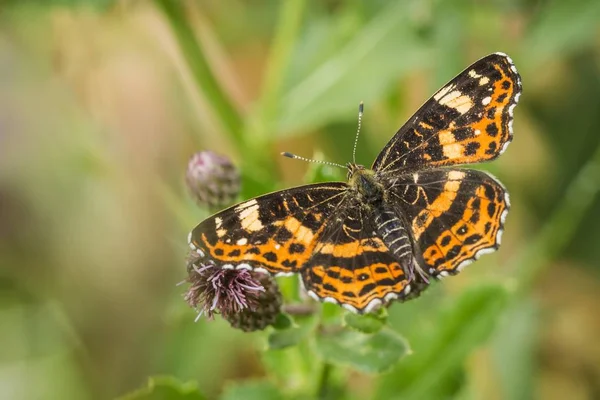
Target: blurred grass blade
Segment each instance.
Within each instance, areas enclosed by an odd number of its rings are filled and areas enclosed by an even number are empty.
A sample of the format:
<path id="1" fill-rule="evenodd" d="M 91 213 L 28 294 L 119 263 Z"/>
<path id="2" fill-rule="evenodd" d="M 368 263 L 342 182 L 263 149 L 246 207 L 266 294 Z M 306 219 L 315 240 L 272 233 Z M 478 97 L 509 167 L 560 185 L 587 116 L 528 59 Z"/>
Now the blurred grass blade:
<path id="1" fill-rule="evenodd" d="M 390 83 L 396 81 L 401 73 L 427 63 L 427 47 L 423 40 L 419 38 L 412 27 L 410 20 L 410 10 L 413 2 L 395 2 L 384 6 L 378 14 L 373 17 L 363 29 L 356 29 L 354 35 L 345 46 L 337 46 L 340 50 L 332 54 L 318 67 L 302 80 L 298 82 L 283 96 L 282 101 L 278 133 L 290 134 L 301 129 L 306 129 L 321 125 L 343 115 L 348 115 L 361 100 L 367 101 L 375 98 L 389 87 Z"/>
<path id="2" fill-rule="evenodd" d="M 558 203 L 558 207 L 544 227 L 541 233 L 537 235 L 535 240 L 513 263 L 515 271 L 520 271 L 519 288 L 522 293 L 527 292 L 540 272 L 545 267 L 560 254 L 571 241 L 579 225 L 594 203 L 600 189 L 600 145 L 592 157 L 579 172 L 569 186 L 562 201 Z"/>
<path id="3" fill-rule="evenodd" d="M 280 13 L 275 31 L 274 38 L 266 64 L 265 72 L 263 79 L 260 102 L 260 112 L 255 114 L 259 116 L 259 121 L 253 121 L 251 124 L 254 134 L 263 137 L 274 130 L 271 126 L 277 117 L 281 89 L 284 77 L 287 70 L 294 47 L 301 25 L 302 17 L 306 2 L 302 0 L 289 0 L 280 3 Z"/>
<path id="4" fill-rule="evenodd" d="M 564 57 L 564 53 L 576 51 L 586 45 L 593 45 L 598 29 L 598 22 L 600 18 L 600 2 L 596 0 L 580 0 L 571 2 L 557 1 L 548 2 L 546 6 L 541 12 L 521 47 L 527 52 L 519 58 L 536 64 L 530 68 L 538 68 L 551 58 Z"/>
<path id="5" fill-rule="evenodd" d="M 187 18 L 185 10 L 185 2 L 177 0 L 154 0 L 159 9 L 163 12 L 169 23 L 182 53 L 188 65 L 194 80 L 198 87 L 199 94 L 207 99 L 207 103 L 212 106 L 222 125 L 233 138 L 239 143 L 243 142 L 242 130 L 243 122 L 242 117 L 214 76 L 201 44 L 197 41 L 192 27 Z"/>
<path id="6" fill-rule="evenodd" d="M 538 331 L 539 311 L 534 301 L 525 300 L 513 305 L 506 313 L 502 322 L 497 329 L 491 342 L 492 358 L 494 369 L 498 377 L 498 382 L 495 386 L 501 390 L 502 398 L 508 400 L 522 400 L 535 398 L 534 393 L 538 347 Z"/>

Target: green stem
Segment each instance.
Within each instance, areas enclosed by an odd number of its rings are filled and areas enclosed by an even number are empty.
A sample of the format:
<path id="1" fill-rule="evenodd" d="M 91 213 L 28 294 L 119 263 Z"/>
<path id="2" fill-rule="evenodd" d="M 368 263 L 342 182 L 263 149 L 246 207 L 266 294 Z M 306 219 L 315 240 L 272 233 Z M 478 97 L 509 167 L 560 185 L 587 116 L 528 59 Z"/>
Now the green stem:
<path id="1" fill-rule="evenodd" d="M 201 45 L 196 39 L 193 29 L 186 16 L 184 2 L 177 0 L 154 0 L 156 5 L 164 14 L 169 23 L 200 93 L 204 95 L 229 134 L 234 138 L 236 143 L 243 143 L 242 129 L 243 125 L 242 117 L 220 85 L 214 75 Z"/>
<path id="2" fill-rule="evenodd" d="M 325 362 L 323 365 L 319 382 L 318 391 L 318 399 L 327 399 L 330 389 L 329 382 L 333 366 L 329 363 Z"/>
<path id="3" fill-rule="evenodd" d="M 288 0 L 281 3 L 280 12 L 273 42 L 266 65 L 266 72 L 263 79 L 260 104 L 260 117 L 261 125 L 258 132 L 259 136 L 263 136 L 272 130 L 273 122 L 277 117 L 280 100 L 281 89 L 294 47 L 298 33 L 300 30 L 304 8 L 307 3 L 303 0 Z"/>
<path id="4" fill-rule="evenodd" d="M 518 291 L 524 292 L 531 287 L 539 273 L 554 259 L 561 253 L 570 242 L 578 227 L 592 205 L 600 189 L 600 145 L 594 154 L 582 168 L 567 189 L 564 199 L 559 203 L 557 208 L 532 245 L 514 261 L 521 274 Z"/>

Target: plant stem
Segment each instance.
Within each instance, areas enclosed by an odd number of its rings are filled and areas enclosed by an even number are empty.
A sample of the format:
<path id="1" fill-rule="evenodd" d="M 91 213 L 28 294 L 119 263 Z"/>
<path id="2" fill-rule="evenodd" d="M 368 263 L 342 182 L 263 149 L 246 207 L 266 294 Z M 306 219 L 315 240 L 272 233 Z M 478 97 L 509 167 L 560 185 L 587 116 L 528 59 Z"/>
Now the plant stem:
<path id="1" fill-rule="evenodd" d="M 330 378 L 332 370 L 332 366 L 329 362 L 324 362 L 321 372 L 318 389 L 318 398 L 322 400 L 327 399 L 330 390 L 329 383 Z"/>
<path id="2" fill-rule="evenodd" d="M 243 143 L 242 129 L 243 125 L 242 117 L 220 85 L 214 75 L 201 45 L 196 39 L 193 29 L 186 16 L 184 2 L 177 0 L 154 0 L 157 6 L 164 14 L 170 25 L 195 82 L 198 87 L 198 91 L 205 97 L 213 108 L 221 123 L 229 134 L 234 138 L 237 143 Z"/>

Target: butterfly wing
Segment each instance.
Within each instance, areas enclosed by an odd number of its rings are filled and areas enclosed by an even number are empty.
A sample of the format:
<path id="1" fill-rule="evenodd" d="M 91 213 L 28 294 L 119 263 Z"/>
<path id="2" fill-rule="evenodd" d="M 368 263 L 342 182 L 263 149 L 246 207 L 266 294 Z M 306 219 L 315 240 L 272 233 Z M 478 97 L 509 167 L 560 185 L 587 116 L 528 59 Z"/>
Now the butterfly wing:
<path id="1" fill-rule="evenodd" d="M 404 298 L 410 290 L 408 279 L 399 261 L 386 246 L 381 238 L 377 236 L 371 215 L 367 209 L 356 204 L 346 208 L 345 213 L 340 213 L 336 221 L 327 227 L 314 250 L 313 254 L 301 272 L 305 288 L 312 297 L 319 300 L 341 304 L 344 308 L 360 313 L 372 311 L 381 305 L 397 298 Z"/>
<path id="2" fill-rule="evenodd" d="M 484 253 L 495 251 L 500 244 L 504 223 L 509 207 L 509 199 L 508 194 L 501 184 L 488 174 L 482 171 L 457 169 L 432 169 L 419 172 L 391 182 L 389 190 L 395 202 L 407 218 L 412 229 L 413 238 L 422 252 L 422 258 L 428 272 L 433 275 L 446 275 L 456 273 Z"/>
<path id="3" fill-rule="evenodd" d="M 521 79 L 511 59 L 506 54 L 496 53 L 480 59 L 452 80 L 427 101 L 395 135 L 381 152 L 372 166 L 380 176 L 388 174 L 395 175 L 398 170 L 413 171 L 425 168 L 479 162 L 494 159 L 502 153 L 512 138 L 512 128 L 513 110 L 518 101 L 521 91 Z"/>
<path id="4" fill-rule="evenodd" d="M 223 268 L 240 268 L 263 270 L 272 274 L 287 274 L 299 271 L 313 253 L 318 238 L 347 199 L 347 184 L 339 182 L 323 184 L 316 184 L 298 187 L 261 196 L 237 205 L 218 213 L 202 222 L 190 232 L 189 241 L 190 247 L 202 256 L 206 256 Z"/>

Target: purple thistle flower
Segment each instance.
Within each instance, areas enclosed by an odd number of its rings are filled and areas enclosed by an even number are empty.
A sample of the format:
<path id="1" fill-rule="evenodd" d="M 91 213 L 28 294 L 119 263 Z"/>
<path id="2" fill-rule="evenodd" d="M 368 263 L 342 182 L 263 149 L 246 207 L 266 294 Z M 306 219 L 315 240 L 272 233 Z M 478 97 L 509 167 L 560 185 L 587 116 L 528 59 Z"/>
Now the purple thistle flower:
<path id="1" fill-rule="evenodd" d="M 247 270 L 220 269 L 211 261 L 200 263 L 198 258 L 192 255 L 188 263 L 188 268 L 190 287 L 185 295 L 185 299 L 189 305 L 199 311 L 197 319 L 205 313 L 209 319 L 214 318 L 214 314 L 219 313 L 226 319 L 230 319 L 233 315 L 238 314 L 246 309 L 255 310 L 259 303 L 259 295 L 266 290 L 256 278 Z"/>

